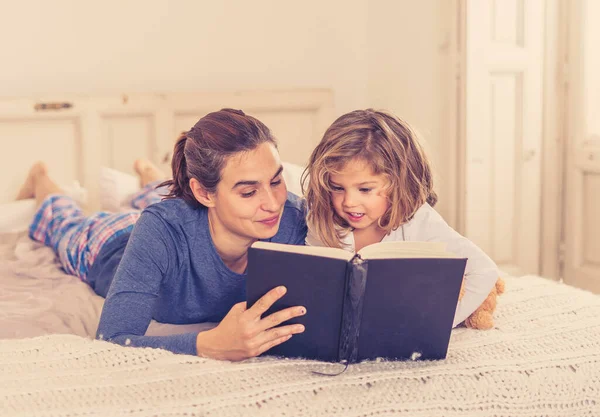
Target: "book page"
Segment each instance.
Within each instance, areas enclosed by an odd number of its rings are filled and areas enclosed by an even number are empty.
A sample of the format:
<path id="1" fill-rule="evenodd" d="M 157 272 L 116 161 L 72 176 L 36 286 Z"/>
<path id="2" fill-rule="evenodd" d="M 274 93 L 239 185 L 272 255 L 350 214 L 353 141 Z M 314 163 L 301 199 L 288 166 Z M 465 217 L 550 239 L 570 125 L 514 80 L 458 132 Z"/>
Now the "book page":
<path id="1" fill-rule="evenodd" d="M 363 259 L 409 258 L 458 258 L 454 254 L 446 251 L 446 243 L 440 242 L 399 241 L 397 242 L 381 242 L 367 246 L 360 250 L 359 253 Z"/>
<path id="2" fill-rule="evenodd" d="M 257 241 L 250 247 L 254 248 L 277 251 L 281 252 L 294 253 L 338 259 L 349 261 L 353 258 L 354 254 L 348 251 L 342 249 L 336 248 L 313 246 L 306 246 L 282 244 L 269 242 Z"/>

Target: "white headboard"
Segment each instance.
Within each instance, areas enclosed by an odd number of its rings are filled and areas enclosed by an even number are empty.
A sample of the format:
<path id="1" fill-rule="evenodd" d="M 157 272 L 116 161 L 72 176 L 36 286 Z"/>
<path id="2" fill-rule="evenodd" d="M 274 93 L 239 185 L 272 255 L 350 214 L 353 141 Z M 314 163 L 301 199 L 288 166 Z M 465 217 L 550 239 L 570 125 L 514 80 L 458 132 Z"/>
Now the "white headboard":
<path id="1" fill-rule="evenodd" d="M 282 160 L 303 165 L 327 127 L 333 120 L 333 93 L 328 90 L 299 90 L 285 91 L 254 91 L 154 94 L 127 94 L 107 96 L 77 96 L 49 97 L 41 99 L 20 99 L 0 100 L 0 203 L 13 200 L 31 164 L 38 160 L 46 161 L 52 175 L 59 183 L 69 184 L 76 180 L 88 190 L 89 207 L 98 208 L 98 178 L 101 165 L 131 173 L 132 162 L 139 157 L 146 157 L 162 165 L 166 172 L 170 172 L 169 157 L 175 139 L 181 131 L 188 130 L 202 115 L 226 107 L 240 109 L 264 122 L 278 138 Z"/>

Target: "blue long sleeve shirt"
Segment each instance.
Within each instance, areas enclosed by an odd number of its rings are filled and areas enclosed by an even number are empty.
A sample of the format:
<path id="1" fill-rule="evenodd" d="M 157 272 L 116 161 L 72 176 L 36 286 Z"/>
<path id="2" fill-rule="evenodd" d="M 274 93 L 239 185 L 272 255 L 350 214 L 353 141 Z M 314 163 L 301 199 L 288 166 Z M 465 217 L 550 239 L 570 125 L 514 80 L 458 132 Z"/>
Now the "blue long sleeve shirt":
<path id="1" fill-rule="evenodd" d="M 185 324 L 221 321 L 233 305 L 246 299 L 245 274 L 234 273 L 224 263 L 216 251 L 209 230 L 207 209 L 192 207 L 180 199 L 171 199 L 149 206 L 142 214 L 130 235 L 123 235 L 108 243 L 102 248 L 88 275 L 88 280 L 97 293 L 106 297 L 96 337 L 123 345 L 162 348 L 178 353 L 196 355 L 196 332 L 167 336 L 144 336 L 152 318 L 162 323 Z M 307 231 L 302 200 L 289 192 L 277 234 L 270 241 L 288 244 L 303 244 Z"/>

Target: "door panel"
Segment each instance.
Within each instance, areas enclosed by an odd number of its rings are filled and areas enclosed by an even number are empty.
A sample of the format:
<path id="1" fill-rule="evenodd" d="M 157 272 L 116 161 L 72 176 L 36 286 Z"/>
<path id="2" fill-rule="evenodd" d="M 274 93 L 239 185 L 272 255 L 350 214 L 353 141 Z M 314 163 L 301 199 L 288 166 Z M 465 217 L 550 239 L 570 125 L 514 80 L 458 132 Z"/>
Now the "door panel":
<path id="1" fill-rule="evenodd" d="M 305 162 L 327 126 L 333 121 L 333 93 L 328 90 L 299 89 L 301 90 L 152 94 L 52 97 L 43 100 L 25 99 L 0 99 L 0 174 L 4 179 L 0 186 L 0 203 L 13 201 L 30 167 L 36 160 L 44 160 L 48 165 L 52 176 L 59 184 L 70 185 L 76 180 L 87 189 L 88 209 L 92 211 L 101 207 L 99 190 L 100 168 L 104 166 L 131 173 L 134 160 L 143 156 L 158 164 L 166 174 L 170 174 L 170 158 L 175 140 L 182 131 L 190 129 L 202 116 L 225 107 L 241 109 L 248 114 L 256 116 L 271 128 L 279 141 L 282 160 L 301 164 Z"/>
<path id="2" fill-rule="evenodd" d="M 75 180 L 82 181 L 82 160 L 78 158 L 81 148 L 80 121 L 77 115 L 55 119 L 49 118 L 44 115 L 38 116 L 25 112 L 13 118 L 0 118 L 0 140 L 3 150 L 0 154 L 0 175 L 3 185 L 0 189 L 0 202 L 4 202 L 14 200 L 29 171 L 30 166 L 37 161 L 45 161 L 54 178 L 61 184 L 71 185 Z"/>
<path id="3" fill-rule="evenodd" d="M 123 115 L 104 116 L 101 120 L 102 132 L 102 159 L 107 166 L 120 171 L 134 174 L 132 167 L 133 163 L 136 159 L 144 157 L 153 160 L 155 146 L 154 121 L 153 115 L 147 114 L 145 115 L 133 115 L 129 116 Z"/>
<path id="4" fill-rule="evenodd" d="M 467 0 L 466 11 L 465 87 L 466 91 L 465 151 L 466 159 L 464 233 L 486 251 L 503 269 L 516 274 L 540 272 L 540 220 L 541 180 L 543 35 L 544 29 L 544 0 L 522 1 Z"/>
<path id="5" fill-rule="evenodd" d="M 566 210 L 564 219 L 565 249 L 564 282 L 600 293 L 600 125 L 600 58 L 597 53 L 597 46 L 600 39 L 600 29 L 595 21 L 588 17 L 600 14 L 600 3 L 595 0 L 579 0 L 568 3 L 570 7 L 569 14 L 569 87 L 569 121 L 568 125 L 565 199 Z"/>

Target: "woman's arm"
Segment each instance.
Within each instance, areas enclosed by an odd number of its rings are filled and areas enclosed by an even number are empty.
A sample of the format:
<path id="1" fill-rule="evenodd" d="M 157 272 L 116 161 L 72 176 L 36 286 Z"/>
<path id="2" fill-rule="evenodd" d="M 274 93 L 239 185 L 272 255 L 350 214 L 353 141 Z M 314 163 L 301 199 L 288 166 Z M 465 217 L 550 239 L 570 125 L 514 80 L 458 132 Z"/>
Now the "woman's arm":
<path id="1" fill-rule="evenodd" d="M 96 338 L 114 342 L 126 346 L 133 346 L 162 348 L 177 353 L 196 354 L 196 340 L 198 332 L 193 332 L 169 336 L 144 336 L 152 317 L 155 303 L 158 298 L 161 284 L 168 273 L 177 256 L 172 239 L 164 223 L 152 213 L 144 212 L 136 224 L 107 295 L 101 316 Z M 177 308 L 177 302 L 173 299 L 173 308 Z"/>
<path id="2" fill-rule="evenodd" d="M 228 360 L 240 360 L 259 355 L 270 348 L 287 340 L 293 335 L 305 331 L 302 325 L 277 326 L 292 318 L 305 314 L 304 307 L 291 307 L 261 318 L 271 305 L 285 294 L 285 289 L 275 289 L 265 295 L 250 309 L 246 309 L 246 303 L 237 303 L 216 328 L 203 332 L 193 332 L 168 336 L 145 336 L 163 280 L 175 273 L 172 266 L 178 261 L 174 243 L 166 227 L 161 220 L 151 213 L 143 212 L 135 227 L 107 296 L 102 313 L 97 334 L 97 338 L 128 346 L 162 348 L 174 352 Z M 178 308 L 178 300 L 171 300 L 172 309 Z"/>

